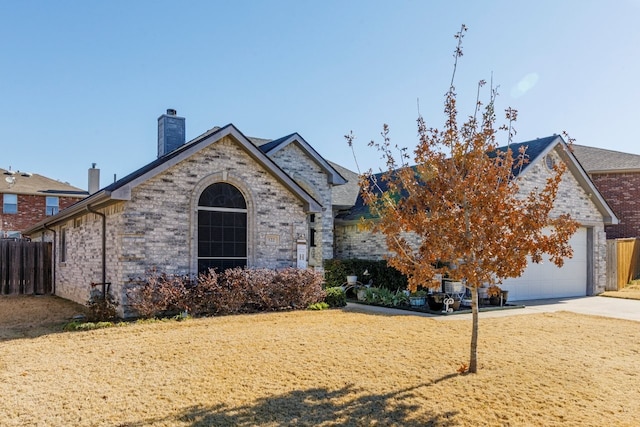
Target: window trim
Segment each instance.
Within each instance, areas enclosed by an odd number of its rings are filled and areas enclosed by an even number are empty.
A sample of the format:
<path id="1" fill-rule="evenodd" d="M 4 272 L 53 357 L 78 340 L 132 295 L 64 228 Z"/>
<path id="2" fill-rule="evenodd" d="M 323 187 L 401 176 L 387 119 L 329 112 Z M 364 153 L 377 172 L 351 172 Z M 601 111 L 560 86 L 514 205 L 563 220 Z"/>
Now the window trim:
<path id="1" fill-rule="evenodd" d="M 244 267 L 249 266 L 250 253 L 249 246 L 249 231 L 250 227 L 248 203 L 246 195 L 242 192 L 238 186 L 232 183 L 224 181 L 216 181 L 210 183 L 201 190 L 196 198 L 196 211 L 195 220 L 197 237 L 195 240 L 196 247 L 195 248 L 196 271 L 200 273 L 200 261 L 215 260 L 219 260 L 223 262 L 227 260 L 231 261 L 236 260 L 240 260 L 244 261 Z M 216 256 L 201 256 L 199 247 L 201 240 L 199 231 L 200 225 L 199 220 L 200 212 L 240 213 L 244 215 L 245 240 L 244 243 L 244 256 Z M 212 206 L 200 205 L 200 199 L 205 192 L 211 187 L 218 184 L 225 184 L 236 190 L 243 200 L 245 208 L 235 208 Z"/>
<path id="2" fill-rule="evenodd" d="M 12 215 L 18 213 L 18 196 L 17 194 L 9 193 L 4 193 L 3 196 L 3 214 L 8 214 Z M 15 199 L 15 203 L 11 203 L 6 200 L 10 197 L 8 196 L 13 196 Z M 15 206 L 15 211 L 7 210 L 7 206 Z"/>
<path id="3" fill-rule="evenodd" d="M 60 212 L 59 211 L 59 205 L 60 201 L 58 196 L 46 196 L 45 199 L 45 215 L 47 216 L 51 216 L 55 215 Z M 54 200 L 55 199 L 56 204 L 54 205 L 49 203 L 50 200 Z M 52 209 L 51 214 L 50 212 L 50 208 Z M 55 209 L 55 211 L 52 210 Z"/>

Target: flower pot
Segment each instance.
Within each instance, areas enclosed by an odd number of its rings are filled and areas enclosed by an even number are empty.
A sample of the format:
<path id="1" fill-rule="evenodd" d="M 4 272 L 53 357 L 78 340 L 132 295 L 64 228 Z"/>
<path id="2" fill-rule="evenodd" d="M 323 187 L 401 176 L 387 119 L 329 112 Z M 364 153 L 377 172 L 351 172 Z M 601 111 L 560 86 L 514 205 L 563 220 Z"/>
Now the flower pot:
<path id="1" fill-rule="evenodd" d="M 350 285 L 355 285 L 357 284 L 357 280 L 358 276 L 354 275 L 348 275 L 347 278 L 347 284 Z"/>
<path id="2" fill-rule="evenodd" d="M 427 303 L 430 309 L 434 311 L 440 311 L 442 310 L 444 306 L 443 299 L 443 295 L 437 294 L 432 294 L 434 295 L 429 295 L 427 298 Z"/>
<path id="3" fill-rule="evenodd" d="M 366 288 L 361 288 L 357 290 L 356 295 L 358 300 L 360 301 L 364 301 L 366 298 Z"/>
<path id="4" fill-rule="evenodd" d="M 426 303 L 426 298 L 424 297 L 410 297 L 409 299 L 411 307 L 420 307 L 425 305 Z"/>

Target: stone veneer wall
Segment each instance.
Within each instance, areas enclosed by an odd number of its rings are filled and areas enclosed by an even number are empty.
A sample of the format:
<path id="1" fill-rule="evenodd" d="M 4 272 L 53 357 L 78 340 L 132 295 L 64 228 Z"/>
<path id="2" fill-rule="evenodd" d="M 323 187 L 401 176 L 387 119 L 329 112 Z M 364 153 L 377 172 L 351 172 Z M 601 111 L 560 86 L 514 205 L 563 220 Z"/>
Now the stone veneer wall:
<path id="1" fill-rule="evenodd" d="M 119 301 L 124 302 L 124 287 L 129 280 L 144 276 L 146 271 L 154 267 L 167 273 L 186 274 L 195 273 L 197 268 L 197 204 L 201 192 L 214 182 L 224 181 L 236 186 L 246 198 L 248 211 L 248 266 L 254 267 L 278 268 L 296 265 L 296 239 L 307 234 L 307 216 L 302 203 L 270 174 L 260 166 L 229 136 L 132 189 L 131 200 L 120 202 L 102 210 L 107 216 L 107 253 L 106 281 L 112 283 L 113 294 Z M 93 213 L 66 223 L 67 233 L 67 262 L 60 263 L 58 250 L 56 264 L 56 292 L 59 296 L 83 303 L 89 298 L 90 282 L 101 282 L 101 251 L 102 219 Z M 58 248 L 62 227 L 57 227 Z"/>
<path id="2" fill-rule="evenodd" d="M 323 212 L 315 214 L 316 245 L 315 249 L 310 248 L 309 265 L 313 266 L 322 267 L 324 259 L 331 259 L 333 255 L 333 216 L 331 205 L 332 188 L 328 181 L 327 173 L 320 168 L 296 143 L 291 143 L 274 154 L 272 158 L 288 174 L 323 206 Z M 306 237 L 309 243 L 309 237 L 307 232 Z"/>
<path id="3" fill-rule="evenodd" d="M 604 291 L 606 283 L 606 236 L 603 224 L 603 217 L 572 174 L 568 171 L 563 177 L 552 215 L 558 215 L 562 213 L 568 213 L 583 226 L 593 229 L 594 248 L 594 290 L 596 294 Z M 335 257 L 341 259 L 350 258 L 381 259 L 387 253 L 384 235 L 361 230 L 359 225 L 351 223 L 336 223 L 335 232 L 336 240 Z M 542 188 L 550 174 L 545 165 L 544 161 L 538 161 L 528 167 L 519 179 L 520 191 L 525 194 L 535 187 Z M 561 160 L 556 152 L 549 153 L 557 161 Z"/>

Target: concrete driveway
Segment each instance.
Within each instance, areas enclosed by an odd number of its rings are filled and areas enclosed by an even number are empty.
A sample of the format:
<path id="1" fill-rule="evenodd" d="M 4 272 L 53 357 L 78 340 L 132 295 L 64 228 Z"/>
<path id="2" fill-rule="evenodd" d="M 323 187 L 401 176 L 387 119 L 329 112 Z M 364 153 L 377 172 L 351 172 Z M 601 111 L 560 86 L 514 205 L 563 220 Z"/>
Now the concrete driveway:
<path id="1" fill-rule="evenodd" d="M 566 311 L 584 314 L 631 320 L 640 322 L 640 300 L 632 300 L 595 296 L 583 297 L 550 299 L 515 302 L 513 304 L 522 304 L 525 308 L 517 308 L 480 312 L 480 318 L 500 317 L 559 311 Z M 401 310 L 388 308 L 349 303 L 345 310 L 352 311 L 369 312 L 390 315 L 416 315 L 433 318 L 439 320 L 458 320 L 471 319 L 471 313 L 444 315 L 439 315 Z"/>

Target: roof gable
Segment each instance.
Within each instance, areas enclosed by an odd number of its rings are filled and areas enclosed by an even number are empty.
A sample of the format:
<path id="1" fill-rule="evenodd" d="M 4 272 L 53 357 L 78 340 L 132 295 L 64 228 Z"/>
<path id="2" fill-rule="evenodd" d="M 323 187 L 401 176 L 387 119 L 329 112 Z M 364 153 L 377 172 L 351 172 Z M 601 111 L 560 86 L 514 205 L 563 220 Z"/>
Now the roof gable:
<path id="1" fill-rule="evenodd" d="M 553 136 L 511 145 L 513 151 L 514 146 L 521 145 L 527 146 L 526 154 L 529 156 L 529 164 L 520 172 L 525 174 L 529 167 L 539 161 L 544 161 L 547 154 L 553 150 L 558 154 L 567 167 L 568 172 L 572 174 L 586 194 L 591 195 L 591 200 L 602 215 L 605 224 L 618 224 L 618 219 L 613 211 L 593 182 L 572 151 L 572 147 L 568 146 L 561 136 L 555 135 Z"/>
<path id="2" fill-rule="evenodd" d="M 218 141 L 227 136 L 233 137 L 251 157 L 273 174 L 276 178 L 306 204 L 306 208 L 311 211 L 320 211 L 322 207 L 318 202 L 296 183 L 276 164 L 257 147 L 232 124 L 229 124 L 212 132 L 207 132 L 166 155 L 161 157 L 103 189 L 112 192 L 112 197 L 116 199 L 128 199 L 131 188 L 157 175 L 198 152 L 205 147 Z"/>
<path id="3" fill-rule="evenodd" d="M 260 150 L 266 154 L 271 156 L 280 150 L 291 144 L 297 144 L 310 159 L 319 165 L 321 169 L 327 173 L 329 184 L 338 185 L 346 184 L 347 180 L 332 165 L 313 149 L 313 147 L 297 133 L 293 133 L 272 141 L 267 142 L 259 146 Z"/>
<path id="4" fill-rule="evenodd" d="M 528 162 L 524 164 L 522 168 L 514 168 L 513 172 L 515 176 L 518 176 L 526 171 L 528 167 L 546 155 L 559 142 L 563 142 L 562 138 L 556 135 L 533 140 L 517 143 L 513 143 L 502 147 L 498 147 L 496 151 L 506 152 L 509 149 L 511 149 L 513 157 L 516 157 L 522 147 L 526 148 L 525 154 Z"/>

